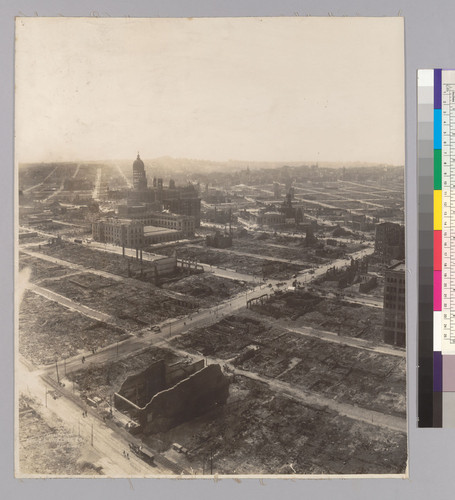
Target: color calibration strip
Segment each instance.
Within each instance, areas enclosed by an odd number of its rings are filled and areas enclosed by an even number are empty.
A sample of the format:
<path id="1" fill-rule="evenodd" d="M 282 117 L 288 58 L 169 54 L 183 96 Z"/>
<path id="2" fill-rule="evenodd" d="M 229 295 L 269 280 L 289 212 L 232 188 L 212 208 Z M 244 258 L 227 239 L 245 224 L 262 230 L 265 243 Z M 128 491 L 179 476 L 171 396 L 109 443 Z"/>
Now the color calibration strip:
<path id="1" fill-rule="evenodd" d="M 455 427 L 455 71 L 437 69 L 418 71 L 418 163 L 419 185 L 419 315 L 418 408 L 418 427 Z"/>
<path id="2" fill-rule="evenodd" d="M 435 327 L 433 333 L 433 427 L 442 427 L 442 382 L 441 377 L 442 361 L 440 329 L 441 317 L 441 261 L 442 212 L 441 159 L 441 146 L 442 142 L 441 125 L 441 70 L 436 68 L 433 72 L 433 149 L 433 205 L 434 209 L 433 234 L 433 323 Z"/>

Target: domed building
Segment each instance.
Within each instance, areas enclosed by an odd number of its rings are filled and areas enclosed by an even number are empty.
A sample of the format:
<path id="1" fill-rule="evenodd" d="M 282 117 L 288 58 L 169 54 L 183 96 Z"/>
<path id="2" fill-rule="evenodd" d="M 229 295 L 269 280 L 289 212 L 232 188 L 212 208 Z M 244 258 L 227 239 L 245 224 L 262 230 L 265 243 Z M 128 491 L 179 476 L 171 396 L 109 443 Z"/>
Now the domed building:
<path id="1" fill-rule="evenodd" d="M 147 179 L 145 171 L 144 163 L 141 159 L 138 152 L 137 158 L 133 164 L 133 190 L 143 191 L 147 189 Z"/>
<path id="2" fill-rule="evenodd" d="M 164 186 L 162 178 L 154 178 L 152 187 L 148 187 L 147 177 L 145 171 L 145 166 L 138 153 L 136 160 L 133 163 L 133 189 L 128 192 L 127 201 L 127 206 L 121 208 L 122 216 L 129 216 L 134 212 L 138 212 L 162 211 L 163 209 L 171 213 L 188 217 L 193 217 L 195 222 L 195 227 L 200 227 L 200 207 L 201 201 L 198 195 L 196 188 L 190 184 L 186 186 L 177 186 L 174 179 L 170 179 L 168 187 Z"/>

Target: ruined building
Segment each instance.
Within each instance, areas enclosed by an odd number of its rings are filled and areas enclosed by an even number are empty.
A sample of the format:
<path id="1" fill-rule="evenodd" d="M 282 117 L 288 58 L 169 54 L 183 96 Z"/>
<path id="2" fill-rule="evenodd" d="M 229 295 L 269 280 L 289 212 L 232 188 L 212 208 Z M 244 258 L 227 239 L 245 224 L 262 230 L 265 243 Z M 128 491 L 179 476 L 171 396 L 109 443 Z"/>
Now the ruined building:
<path id="1" fill-rule="evenodd" d="M 405 298 L 405 266 L 404 262 L 400 262 L 386 269 L 385 276 L 384 299 L 384 342 L 390 344 L 405 347 L 406 343 L 406 321 Z"/>
<path id="2" fill-rule="evenodd" d="M 220 365 L 216 364 L 205 366 L 204 360 L 193 363 L 180 362 L 170 365 L 161 360 L 154 363 L 145 370 L 126 379 L 118 392 L 114 394 L 114 405 L 120 411 L 127 414 L 139 424 L 138 432 L 151 433 L 165 432 L 174 427 L 191 419 L 203 414 L 213 408 L 226 402 L 229 394 L 229 381 L 222 372 Z"/>
<path id="3" fill-rule="evenodd" d="M 222 234 L 218 230 L 212 235 L 206 235 L 206 245 L 210 247 L 219 248 L 227 248 L 232 247 L 232 234 Z"/>
<path id="4" fill-rule="evenodd" d="M 301 207 L 297 207 L 293 206 L 292 199 L 293 201 L 293 195 L 291 191 L 286 196 L 282 204 L 280 209 L 281 213 L 285 216 L 286 221 L 293 222 L 297 224 L 301 223 L 303 219 L 303 211 Z"/>
<path id="5" fill-rule="evenodd" d="M 404 258 L 405 246 L 405 232 L 404 227 L 397 223 L 386 222 L 376 225 L 375 232 L 375 254 L 381 257 L 384 262 L 389 262 L 393 259 L 400 260 Z"/>

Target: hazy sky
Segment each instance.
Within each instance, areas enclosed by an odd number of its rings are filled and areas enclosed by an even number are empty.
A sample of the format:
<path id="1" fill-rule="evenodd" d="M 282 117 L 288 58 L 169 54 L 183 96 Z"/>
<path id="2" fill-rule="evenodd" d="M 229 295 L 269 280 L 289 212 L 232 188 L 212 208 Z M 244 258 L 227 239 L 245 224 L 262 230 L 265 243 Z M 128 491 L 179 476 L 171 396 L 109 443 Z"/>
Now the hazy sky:
<path id="1" fill-rule="evenodd" d="M 16 33 L 16 158 L 18 162 L 60 160 L 134 158 L 139 149 L 143 158 L 170 156 L 213 160 L 288 161 L 357 161 L 404 164 L 404 46 L 402 18 L 306 18 L 157 19 L 61 18 L 18 18 Z"/>

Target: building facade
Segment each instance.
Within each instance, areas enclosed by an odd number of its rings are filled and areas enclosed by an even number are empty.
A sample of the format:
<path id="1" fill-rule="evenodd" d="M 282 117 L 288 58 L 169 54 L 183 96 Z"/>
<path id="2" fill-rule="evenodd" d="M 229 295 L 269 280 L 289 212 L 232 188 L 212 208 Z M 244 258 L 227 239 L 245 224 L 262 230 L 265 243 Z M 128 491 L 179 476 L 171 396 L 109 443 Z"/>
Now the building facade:
<path id="1" fill-rule="evenodd" d="M 146 224 L 142 220 L 120 219 L 112 218 L 94 222 L 92 225 L 92 236 L 94 240 L 102 243 L 106 243 L 133 249 L 142 249 L 150 245 L 178 240 L 184 238 L 182 230 Z"/>
<path id="2" fill-rule="evenodd" d="M 405 232 L 404 227 L 397 223 L 386 222 L 376 225 L 375 232 L 375 254 L 381 257 L 385 263 L 393 259 L 400 260 L 404 258 L 405 246 Z"/>
<path id="3" fill-rule="evenodd" d="M 266 212 L 258 215 L 256 221 L 258 225 L 271 226 L 277 226 L 284 225 L 286 221 L 285 215 L 279 212 Z"/>
<path id="4" fill-rule="evenodd" d="M 147 206 L 136 206 L 120 205 L 117 210 L 118 216 L 124 219 L 129 219 L 133 221 L 141 222 L 145 226 L 152 226 L 169 229 L 181 232 L 184 237 L 190 237 L 194 236 L 195 228 L 195 221 L 194 217 L 165 212 L 147 211 Z"/>
<path id="5" fill-rule="evenodd" d="M 139 153 L 136 159 L 133 164 L 133 190 L 139 191 L 143 191 L 147 189 L 147 179 L 145 171 L 145 167 L 143 162 L 140 158 Z"/>
<path id="6" fill-rule="evenodd" d="M 404 347 L 406 346 L 406 304 L 405 300 L 406 296 L 405 288 L 405 266 L 404 262 L 400 262 L 386 269 L 385 275 L 384 298 L 384 342 L 388 344 Z"/>
<path id="7" fill-rule="evenodd" d="M 144 243 L 144 226 L 142 223 L 133 221 L 126 219 L 120 219 L 110 218 L 92 223 L 92 238 L 96 241 L 134 249 L 143 247 Z"/>

